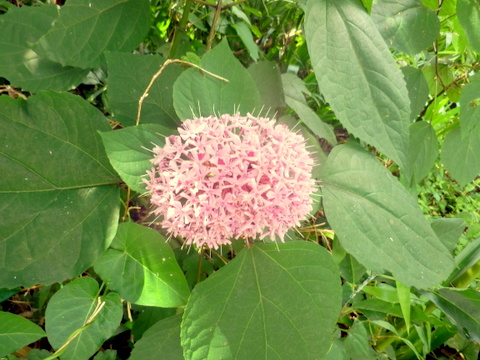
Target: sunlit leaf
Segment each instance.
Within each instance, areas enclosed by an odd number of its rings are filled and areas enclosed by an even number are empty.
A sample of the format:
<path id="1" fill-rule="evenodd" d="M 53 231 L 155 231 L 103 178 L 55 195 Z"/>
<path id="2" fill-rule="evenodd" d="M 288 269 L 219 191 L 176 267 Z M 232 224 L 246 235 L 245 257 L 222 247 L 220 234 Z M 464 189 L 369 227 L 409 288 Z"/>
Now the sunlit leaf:
<path id="1" fill-rule="evenodd" d="M 387 46 L 369 15 L 358 1 L 354 0 L 337 1 L 333 0 L 312 0 L 307 3 L 305 24 L 306 38 L 310 56 L 320 90 L 340 121 L 352 134 L 369 143 L 401 165 L 405 166 L 408 143 L 408 130 L 410 115 L 410 107 L 407 89 L 402 74 L 395 63 Z"/>
<path id="2" fill-rule="evenodd" d="M 480 39 L 478 35 L 480 31 L 480 3 L 476 0 L 457 0 L 457 16 L 459 21 L 461 25 L 464 29 L 467 35 L 468 40 L 471 46 L 475 51 L 480 52 Z"/>
<path id="3" fill-rule="evenodd" d="M 338 270 L 331 257 L 322 247 L 311 243 L 296 241 L 283 244 L 261 244 L 242 250 L 234 260 L 194 288 L 184 314 L 181 333 L 185 359 L 306 359 L 321 359 L 327 352 L 332 341 L 333 328 L 340 309 L 340 286 Z"/>
<path id="4" fill-rule="evenodd" d="M 45 315 L 45 326 L 50 344 L 57 350 L 68 341 L 75 331 L 82 329 L 79 335 L 70 342 L 62 354 L 61 359 L 89 359 L 114 332 L 119 325 L 122 318 L 122 305 L 119 295 L 111 292 L 99 298 L 99 287 L 97 281 L 92 278 L 85 277 L 77 279 L 66 285 L 54 294 L 48 304 Z M 101 308 L 95 318 L 90 319 L 96 308 Z M 91 326 L 86 326 L 89 319 Z M 102 301 L 106 304 L 101 305 Z"/>
<path id="5" fill-rule="evenodd" d="M 346 251 L 350 253 L 361 263 L 374 272 L 381 273 L 389 271 L 406 286 L 414 286 L 418 288 L 427 288 L 438 284 L 448 276 L 453 269 L 453 259 L 451 255 L 435 234 L 413 198 L 408 194 L 400 183 L 367 152 L 353 145 L 339 145 L 331 152 L 323 169 L 322 181 L 323 202 L 327 219 Z"/>
<path id="6" fill-rule="evenodd" d="M 104 65 L 105 61 L 102 53 L 107 50 L 124 51 L 130 51 L 136 48 L 148 32 L 150 20 L 149 0 L 69 0 L 61 7 L 59 16 L 49 31 L 39 40 L 34 49 L 38 53 L 65 66 L 69 65 L 84 68 L 96 68 Z"/>
<path id="7" fill-rule="evenodd" d="M 461 132 L 463 138 L 468 138 L 470 133 L 474 132 L 475 133 L 480 134 L 480 130 L 477 128 L 480 128 L 480 77 L 476 76 L 471 83 L 467 84 L 463 87 L 462 93 L 460 97 L 460 112 Z"/>
<path id="8" fill-rule="evenodd" d="M 118 292 L 121 297 L 132 303 L 143 305 L 165 307 L 177 307 L 185 304 L 189 295 L 189 290 L 184 276 L 176 260 L 171 248 L 157 231 L 134 223 L 123 223 L 119 227 L 116 235 L 110 247 L 97 261 L 94 268 L 111 289 Z"/>
<path id="9" fill-rule="evenodd" d="M 6 312 L 0 312 L 0 356 L 2 357 L 22 348 L 22 347 L 30 344 L 47 335 L 39 326 L 21 316 Z"/>

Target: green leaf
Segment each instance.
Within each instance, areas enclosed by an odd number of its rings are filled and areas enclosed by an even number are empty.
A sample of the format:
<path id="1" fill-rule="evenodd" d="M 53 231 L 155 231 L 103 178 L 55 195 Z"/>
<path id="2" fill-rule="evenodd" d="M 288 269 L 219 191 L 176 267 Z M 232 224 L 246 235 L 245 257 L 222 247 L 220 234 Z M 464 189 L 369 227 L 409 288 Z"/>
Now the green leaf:
<path id="1" fill-rule="evenodd" d="M 410 120 L 415 120 L 424 108 L 427 101 L 428 100 L 429 90 L 428 84 L 423 73 L 419 70 L 412 67 L 409 66 L 401 68 L 407 87 L 410 101 L 411 113 Z"/>
<path id="2" fill-rule="evenodd" d="M 37 92 L 41 90 L 67 90 L 78 85 L 87 74 L 87 70 L 70 67 L 64 67 L 59 64 L 41 56 L 31 49 L 31 44 L 35 43 L 51 26 L 58 16 L 58 10 L 57 6 L 44 5 L 39 7 L 35 6 L 12 7 L 6 14 L 0 16 L 0 31 L 2 35 L 0 39 L 0 76 L 7 78 L 11 84 L 32 92 Z"/>
<path id="3" fill-rule="evenodd" d="M 365 326 L 363 322 L 356 320 L 349 330 L 348 335 L 344 342 L 345 348 L 348 355 L 350 359 L 363 359 L 367 360 L 369 359 L 373 360 L 376 359 L 375 353 L 369 343 L 369 335 Z"/>
<path id="4" fill-rule="evenodd" d="M 365 273 L 365 267 L 357 261 L 354 257 L 347 253 L 343 260 L 339 264 L 340 273 L 343 279 L 353 284 L 357 284 L 362 277 Z"/>
<path id="5" fill-rule="evenodd" d="M 271 61 L 260 61 L 249 66 L 248 71 L 255 82 L 260 96 L 263 112 L 270 114 L 277 112 L 281 107 L 285 106 L 285 97 L 282 85 L 282 80 L 280 71 L 276 63 Z"/>
<path id="6" fill-rule="evenodd" d="M 227 41 L 223 40 L 203 57 L 201 63 L 202 68 L 228 80 L 228 83 L 194 68 L 189 69 L 181 74 L 173 86 L 173 97 L 175 110 L 180 119 L 187 119 L 192 117 L 192 112 L 198 116 L 206 116 L 214 114 L 231 114 L 237 111 L 243 114 L 261 110 L 260 95 L 250 74 L 232 54 Z"/>
<path id="7" fill-rule="evenodd" d="M 164 238 L 155 230 L 133 223 L 124 223 L 119 225 L 117 233 L 110 247 L 98 260 L 95 264 L 94 269 L 113 291 L 117 291 L 121 297 L 130 302 L 141 305 L 164 307 L 177 307 L 186 304 L 189 294 L 188 285 L 171 249 Z"/>
<path id="8" fill-rule="evenodd" d="M 452 253 L 455 248 L 458 240 L 462 234 L 465 229 L 465 223 L 463 219 L 455 218 L 440 218 L 432 221 L 430 225 L 435 232 L 437 236 L 442 242 L 447 249 Z"/>
<path id="9" fill-rule="evenodd" d="M 97 68 L 104 65 L 105 60 L 103 56 L 104 51 L 109 50 L 122 51 L 126 52 L 135 49 L 148 32 L 150 24 L 149 0 L 69 0 L 60 10 L 60 15 L 51 28 L 37 43 L 33 49 L 40 54 L 65 66 L 69 65 L 84 68 Z"/>
<path id="10" fill-rule="evenodd" d="M 470 133 L 474 132 L 475 133 L 480 134 L 480 127 L 479 123 L 480 117 L 480 78 L 477 76 L 475 76 L 471 83 L 464 85 L 460 98 L 460 118 L 462 137 L 464 138 L 468 138 Z"/>
<path id="11" fill-rule="evenodd" d="M 325 249 L 312 243 L 295 241 L 294 242 L 274 244 L 259 244 L 243 250 L 231 262 L 194 288 L 184 314 L 181 333 L 185 359 L 240 359 L 317 359 L 325 356 L 333 339 L 332 335 L 341 304 L 341 293 L 338 269 L 331 257 Z"/>
<path id="12" fill-rule="evenodd" d="M 443 311 L 454 325 L 456 325 L 464 337 L 471 341 L 480 342 L 480 293 L 473 289 L 468 289 L 462 290 L 447 288 L 442 288 L 435 292 L 423 293 Z"/>
<path id="13" fill-rule="evenodd" d="M 480 154 L 480 126 L 475 128 L 475 130 L 465 135 L 462 134 L 461 126 L 455 128 L 446 135 L 442 148 L 441 155 L 442 162 L 453 178 L 458 182 L 460 186 L 464 186 L 480 174 L 480 157 L 477 155 Z"/>
<path id="14" fill-rule="evenodd" d="M 323 169 L 323 202 L 327 219 L 337 235 L 343 248 L 369 269 L 377 273 L 382 273 L 386 270 L 392 272 L 394 276 L 406 286 L 414 286 L 418 288 L 427 288 L 438 284 L 448 276 L 453 268 L 453 260 L 451 255 L 435 234 L 413 198 L 408 194 L 396 179 L 367 152 L 353 145 L 339 145 L 331 152 Z"/>
<path id="15" fill-rule="evenodd" d="M 411 55 L 414 55 L 431 46 L 435 40 L 439 36 L 440 28 L 440 24 L 437 15 L 431 10 L 426 7 L 418 0 L 383 0 L 375 2 L 372 8 L 372 17 L 384 39 L 387 43 L 392 48 Z"/>
<path id="16" fill-rule="evenodd" d="M 418 183 L 428 174 L 434 165 L 438 155 L 438 141 L 435 132 L 430 124 L 424 121 L 421 121 L 410 124 L 410 137 L 407 161 L 407 165 L 405 168 L 405 177 L 413 184 Z"/>
<path id="17" fill-rule="evenodd" d="M 153 157 L 151 150 L 156 145 L 163 146 L 165 137 L 177 133 L 176 131 L 164 127 L 160 125 L 150 124 L 146 124 L 133 127 L 128 127 L 120 130 L 104 132 L 100 133 L 108 156 L 113 167 L 118 173 L 124 182 L 133 190 L 141 194 L 146 191 L 145 185 L 142 180 L 148 170 L 152 169 L 152 164 L 150 161 Z"/>
<path id="18" fill-rule="evenodd" d="M 308 48 L 320 89 L 326 100 L 331 106 L 337 117 L 352 134 L 369 143 L 394 160 L 401 166 L 405 166 L 408 143 L 408 130 L 410 115 L 410 107 L 407 89 L 402 74 L 396 65 L 388 48 L 373 22 L 359 2 L 355 0 L 336 1 L 332 0 L 310 1 L 307 5 L 305 27 Z"/>
<path id="19" fill-rule="evenodd" d="M 398 298 L 400 305 L 407 330 L 407 334 L 409 332 L 411 315 L 410 296 L 410 287 L 407 287 L 398 281 L 396 281 L 396 287 Z"/>
<path id="20" fill-rule="evenodd" d="M 179 314 L 159 321 L 145 332 L 141 340 L 136 343 L 129 359 L 130 360 L 158 359 L 162 358 L 172 360 L 183 360 L 183 351 L 180 342 L 180 334 L 181 314 Z"/>
<path id="21" fill-rule="evenodd" d="M 455 282 L 464 274 L 474 266 L 480 261 L 480 237 L 471 242 L 459 253 L 455 259 L 457 265 L 455 270 L 450 276 L 446 283 L 450 284 L 455 281 Z M 465 285 L 469 285 L 468 283 Z"/>
<path id="22" fill-rule="evenodd" d="M 331 145 L 336 145 L 336 138 L 331 126 L 322 121 L 314 111 L 308 106 L 304 97 L 304 94 L 310 94 L 302 80 L 293 74 L 286 73 L 281 76 L 287 105 L 295 111 L 305 125 L 316 135 L 327 140 Z"/>
<path id="23" fill-rule="evenodd" d="M 66 285 L 53 295 L 47 307 L 45 315 L 45 326 L 49 341 L 53 348 L 58 350 L 76 331 L 80 331 L 79 335 L 70 342 L 62 354 L 60 359 L 87 359 L 98 351 L 103 342 L 112 336 L 121 321 L 123 310 L 120 298 L 117 293 L 109 293 L 99 298 L 99 285 L 93 278 L 85 277 L 77 279 Z M 85 324 L 102 302 L 106 302 L 90 324 Z"/>
<path id="24" fill-rule="evenodd" d="M 459 21 L 461 25 L 464 29 L 467 35 L 468 40 L 471 46 L 476 52 L 480 52 L 480 40 L 478 35 L 480 31 L 480 4 L 478 0 L 457 0 L 457 16 Z"/>
<path id="25" fill-rule="evenodd" d="M 45 332 L 37 325 L 21 316 L 5 312 L 0 312 L 0 357 L 5 356 L 19 349 L 36 341 L 41 338 L 46 336 Z"/>
<path id="26" fill-rule="evenodd" d="M 108 246 L 116 231 L 119 207 L 117 177 L 109 163 L 97 131 L 109 130 L 109 124 L 99 111 L 80 98 L 70 94 L 43 93 L 30 97 L 27 101 L 0 96 L 0 126 L 5 135 L 0 140 L 0 167 L 3 177 L 0 187 L 0 226 L 2 230 L 0 237 L 0 282 L 4 287 L 29 286 L 40 283 L 48 284 L 76 276 L 89 267 Z"/>
<path id="27" fill-rule="evenodd" d="M 248 24 L 242 21 L 241 21 L 231 25 L 235 30 L 237 34 L 243 42 L 251 57 L 255 63 L 259 58 L 259 51 L 258 47 L 253 38 L 252 33 Z"/>
<path id="28" fill-rule="evenodd" d="M 159 56 L 152 56 L 113 52 L 107 52 L 105 55 L 108 68 L 108 88 L 106 92 L 109 107 L 115 119 L 125 126 L 135 125 L 140 98 L 143 94 L 152 78 L 159 70 L 165 59 Z M 173 106 L 173 84 L 182 72 L 183 68 L 175 64 L 169 64 L 162 72 L 160 76 L 156 79 L 143 103 L 140 120 L 140 124 L 154 123 L 169 127 L 176 128 L 180 123 Z"/>

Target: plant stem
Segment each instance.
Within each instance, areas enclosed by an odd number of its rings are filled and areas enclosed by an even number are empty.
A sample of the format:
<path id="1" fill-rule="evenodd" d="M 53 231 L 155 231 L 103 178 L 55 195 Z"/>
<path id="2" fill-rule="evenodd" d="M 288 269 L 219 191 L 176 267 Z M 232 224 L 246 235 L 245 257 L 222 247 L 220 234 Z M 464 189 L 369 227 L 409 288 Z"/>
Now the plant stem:
<path id="1" fill-rule="evenodd" d="M 180 40 L 179 32 L 185 32 L 186 26 L 188 22 L 191 9 L 192 5 L 192 1 L 186 0 L 185 5 L 183 11 L 182 17 L 179 23 L 176 27 L 172 42 L 169 53 L 169 58 L 174 58 Z"/>
<path id="2" fill-rule="evenodd" d="M 207 37 L 206 51 L 207 51 L 211 50 L 213 42 L 215 35 L 217 23 L 219 19 L 222 8 L 222 0 L 218 0 L 211 26 L 210 32 L 208 38 Z"/>

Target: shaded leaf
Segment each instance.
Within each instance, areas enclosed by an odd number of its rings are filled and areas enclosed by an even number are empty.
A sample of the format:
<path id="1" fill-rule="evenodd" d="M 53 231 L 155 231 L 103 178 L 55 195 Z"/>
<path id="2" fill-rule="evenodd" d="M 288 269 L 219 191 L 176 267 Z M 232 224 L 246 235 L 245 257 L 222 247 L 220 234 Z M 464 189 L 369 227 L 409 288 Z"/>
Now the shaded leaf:
<path id="1" fill-rule="evenodd" d="M 45 332 L 37 325 L 21 316 L 6 312 L 0 312 L 0 357 L 5 356 L 27 345 L 36 341 L 41 338 L 46 336 Z"/>
<path id="2" fill-rule="evenodd" d="M 0 126 L 6 135 L 0 139 L 0 168 L 4 174 L 0 188 L 0 226 L 2 230 L 0 237 L 0 282 L 4 287 L 29 286 L 39 283 L 48 284 L 76 276 L 89 267 L 108 246 L 116 230 L 119 210 L 117 176 L 109 163 L 97 132 L 109 130 L 109 124 L 99 111 L 80 98 L 70 94 L 59 94 L 51 92 L 29 97 L 28 101 L 0 96 Z"/>
<path id="3" fill-rule="evenodd" d="M 348 335 L 344 342 L 345 349 L 351 360 L 356 358 L 368 360 L 369 359 L 373 360 L 376 359 L 375 351 L 372 348 L 369 343 L 369 335 L 362 321 L 356 320 L 350 328 L 348 332 Z"/>
<path id="4" fill-rule="evenodd" d="M 365 273 L 365 267 L 357 261 L 354 257 L 349 254 L 347 254 L 339 264 L 340 273 L 343 279 L 353 284 L 357 284 L 362 277 Z"/>
<path id="5" fill-rule="evenodd" d="M 471 83 L 466 84 L 463 88 L 460 98 L 460 118 L 462 137 L 464 138 L 468 138 L 470 133 L 475 133 L 480 134 L 479 126 L 480 120 L 480 77 L 477 76 L 473 78 Z"/>
<path id="6" fill-rule="evenodd" d="M 108 50 L 123 51 L 130 51 L 136 48 L 146 35 L 150 25 L 150 12 L 148 0 L 69 0 L 60 10 L 60 15 L 51 28 L 37 43 L 33 48 L 39 54 L 65 66 L 69 65 L 86 69 L 91 68 L 97 68 L 105 65 L 103 52 Z"/>
<path id="7" fill-rule="evenodd" d="M 44 5 L 39 7 L 35 6 L 12 7 L 6 14 L 0 16 L 0 31 L 2 35 L 0 39 L 0 76 L 7 78 L 11 84 L 32 92 L 36 92 L 40 90 L 67 90 L 78 85 L 87 74 L 87 70 L 70 67 L 65 67 L 38 54 L 30 46 L 50 29 L 52 23 L 58 16 L 58 10 L 57 6 Z"/>
<path id="8" fill-rule="evenodd" d="M 414 286 L 418 288 L 426 288 L 438 284 L 448 276 L 453 268 L 453 260 L 451 255 L 435 234 L 415 201 L 404 189 L 396 179 L 367 152 L 353 145 L 339 145 L 331 152 L 323 169 L 323 202 L 327 219 L 338 237 L 343 248 L 369 269 L 380 274 L 386 270 L 392 272 L 394 276 L 406 286 Z"/>
<path id="9" fill-rule="evenodd" d="M 480 261 L 480 237 L 471 242 L 456 256 L 455 261 L 457 266 L 455 270 L 446 282 L 449 284 L 457 280 L 462 275 L 468 271 L 469 269 Z"/>
<path id="10" fill-rule="evenodd" d="M 460 186 L 464 186 L 480 174 L 480 157 L 477 155 L 480 154 L 480 126 L 475 128 L 475 130 L 465 135 L 462 134 L 461 126 L 459 126 L 449 132 L 446 136 L 442 147 L 441 156 L 442 161 L 445 167 L 450 173 L 453 178 L 458 182 Z"/>
<path id="11" fill-rule="evenodd" d="M 113 291 L 117 291 L 122 298 L 132 303 L 142 305 L 164 307 L 177 307 L 185 304 L 189 295 L 189 291 L 185 277 L 177 263 L 172 250 L 158 231 L 133 223 L 123 223 L 119 225 L 117 233 L 109 249 L 95 263 L 94 269 Z"/>
<path id="12" fill-rule="evenodd" d="M 238 22 L 232 25 L 232 26 L 244 44 L 254 62 L 259 60 L 259 51 L 258 47 L 253 38 L 252 32 L 246 22 L 240 21 Z"/>
<path id="13" fill-rule="evenodd" d="M 419 70 L 412 67 L 408 66 L 401 68 L 407 87 L 410 101 L 411 113 L 410 119 L 412 120 L 416 119 L 425 106 L 428 100 L 429 90 L 428 84 L 423 73 Z"/>
<path id="14" fill-rule="evenodd" d="M 128 127 L 120 130 L 104 132 L 100 133 L 105 147 L 106 152 L 113 167 L 118 173 L 126 184 L 133 190 L 142 194 L 146 191 L 145 185 L 142 180 L 148 170 L 152 169 L 152 163 L 149 161 L 153 158 L 153 154 L 150 150 L 156 145 L 163 146 L 165 142 L 165 137 L 177 133 L 176 131 L 154 124 L 145 124 L 134 127 Z"/>
<path id="15" fill-rule="evenodd" d="M 180 344 L 180 326 L 182 318 L 180 313 L 176 315 L 159 321 L 144 333 L 142 339 L 136 343 L 129 359 L 130 360 L 158 359 L 163 358 L 171 360 L 183 360 L 183 350 Z"/>
<path id="16" fill-rule="evenodd" d="M 410 114 L 410 107 L 407 89 L 402 75 L 395 63 L 388 48 L 373 22 L 359 2 L 355 0 L 336 1 L 332 0 L 323 0 L 319 1 L 309 1 L 307 5 L 305 25 L 307 43 L 312 62 L 321 92 L 341 122 L 352 134 L 369 143 L 394 160 L 401 166 L 405 166 L 408 141 L 408 130 Z"/>
<path id="17" fill-rule="evenodd" d="M 135 125 L 137 115 L 139 99 L 143 94 L 155 73 L 159 70 L 165 59 L 159 56 L 133 54 L 113 52 L 107 52 L 105 55 L 108 68 L 108 88 L 106 92 L 109 107 L 115 119 L 125 126 Z M 173 106 L 173 83 L 183 71 L 182 67 L 171 63 L 162 72 L 160 76 L 156 79 L 143 103 L 140 120 L 140 124 L 151 123 L 159 124 L 168 127 L 176 128 L 180 123 Z"/>
<path id="18" fill-rule="evenodd" d="M 457 7 L 456 5 L 457 15 L 458 19 L 461 25 L 464 29 L 467 35 L 468 40 L 471 46 L 476 52 L 480 52 L 480 40 L 478 35 L 480 32 L 480 2 L 477 0 L 457 0 Z"/>
<path id="19" fill-rule="evenodd" d="M 255 82 L 259 93 L 263 109 L 262 114 L 265 113 L 271 115 L 277 112 L 279 108 L 285 106 L 285 98 L 282 86 L 282 80 L 279 68 L 275 62 L 269 61 L 260 61 L 249 66 L 248 71 Z"/>
<path id="20" fill-rule="evenodd" d="M 45 326 L 49 341 L 53 348 L 58 350 L 78 330 L 84 327 L 96 308 L 102 302 L 106 302 L 94 319 L 90 326 L 86 326 L 74 340 L 70 342 L 61 356 L 61 360 L 74 359 L 87 359 L 98 351 L 103 342 L 111 336 L 119 325 L 122 318 L 123 308 L 118 294 L 110 293 L 98 298 L 99 292 L 98 283 L 92 278 L 84 277 L 77 279 L 66 285 L 53 295 L 47 307 L 45 315 Z"/>
<path id="21" fill-rule="evenodd" d="M 462 290 L 447 288 L 443 288 L 434 292 L 424 293 L 427 297 L 439 307 L 458 328 L 463 335 L 468 339 L 475 342 L 480 342 L 480 293 L 473 289 L 468 289 Z"/>
<path id="22" fill-rule="evenodd" d="M 173 97 L 175 110 L 180 119 L 187 119 L 192 117 L 192 112 L 198 116 L 207 116 L 215 113 L 226 114 L 232 114 L 238 110 L 241 114 L 252 113 L 261 110 L 260 95 L 250 74 L 232 54 L 227 41 L 223 40 L 213 49 L 203 56 L 201 63 L 202 68 L 228 80 L 225 82 L 193 68 L 187 70 L 182 73 L 174 84 Z"/>
<path id="23" fill-rule="evenodd" d="M 439 35 L 440 29 L 440 24 L 437 15 L 431 10 L 424 6 L 420 0 L 384 0 L 375 2 L 372 8 L 372 17 L 384 39 L 390 47 L 408 54 L 414 55 L 432 45 L 435 40 Z"/>
<path id="24" fill-rule="evenodd" d="M 322 358 L 327 352 L 332 341 L 332 334 L 341 304 L 341 292 L 338 270 L 327 251 L 318 245 L 306 242 L 295 241 L 281 244 L 260 244 L 242 250 L 230 263 L 196 286 L 193 291 L 184 314 L 181 333 L 185 359 L 264 359 L 268 358 L 285 359 L 313 359 Z"/>
<path id="25" fill-rule="evenodd" d="M 455 248 L 458 240 L 462 234 L 465 229 L 465 223 L 463 219 L 455 218 L 440 218 L 432 221 L 430 225 L 435 232 L 437 236 L 442 242 L 447 249 L 452 252 Z"/>

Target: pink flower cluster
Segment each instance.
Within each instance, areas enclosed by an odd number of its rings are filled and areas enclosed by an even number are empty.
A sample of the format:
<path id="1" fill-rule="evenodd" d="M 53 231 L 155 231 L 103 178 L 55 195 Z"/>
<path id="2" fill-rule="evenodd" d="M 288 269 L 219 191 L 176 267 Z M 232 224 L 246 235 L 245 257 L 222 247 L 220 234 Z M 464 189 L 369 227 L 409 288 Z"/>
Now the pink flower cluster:
<path id="1" fill-rule="evenodd" d="M 151 202 L 155 207 L 154 214 L 163 216 L 163 227 L 174 236 L 182 236 L 187 244 L 194 244 L 199 247 L 204 245 L 217 249 L 220 245 L 229 244 L 232 238 L 263 238 L 269 234 L 273 240 L 277 234 L 281 241 L 289 228 L 300 225 L 312 209 L 311 193 L 315 191 L 315 182 L 311 175 L 313 160 L 306 149 L 304 137 L 267 118 L 258 118 L 249 114 L 245 116 L 224 114 L 220 116 L 202 117 L 184 121 L 178 130 L 179 136 L 173 135 L 167 138 L 164 147 L 155 146 L 152 170 L 147 171 L 148 179 L 144 179 L 151 197 Z"/>

